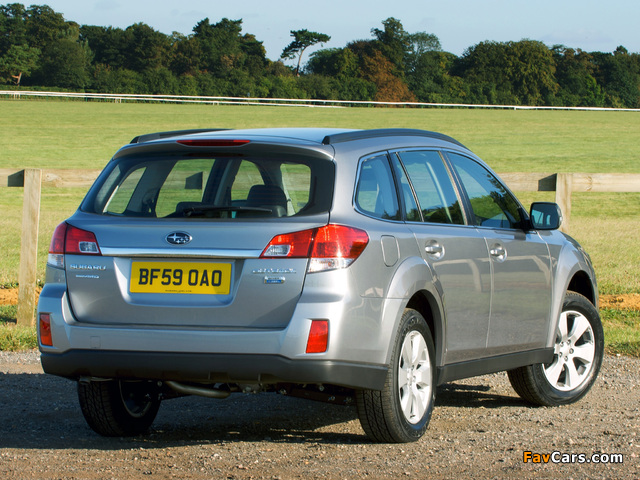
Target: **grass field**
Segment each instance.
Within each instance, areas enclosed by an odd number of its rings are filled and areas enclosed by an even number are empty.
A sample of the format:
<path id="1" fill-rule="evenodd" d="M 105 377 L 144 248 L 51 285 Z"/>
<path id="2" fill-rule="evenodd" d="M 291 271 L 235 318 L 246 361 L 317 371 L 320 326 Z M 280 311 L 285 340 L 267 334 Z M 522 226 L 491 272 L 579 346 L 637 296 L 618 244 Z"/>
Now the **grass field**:
<path id="1" fill-rule="evenodd" d="M 100 103 L 96 102 L 0 100 L 0 161 L 3 167 L 101 168 L 116 150 L 137 135 L 150 132 L 191 128 L 311 127 L 368 128 L 419 128 L 449 134 L 466 145 L 500 172 L 617 172 L 640 173 L 636 152 L 640 139 L 640 114 L 628 112 L 541 111 L 461 109 L 357 108 L 342 109 L 294 107 Z"/>
<path id="2" fill-rule="evenodd" d="M 640 173 L 640 114 L 629 112 L 544 111 L 457 109 L 352 108 L 344 109 L 280 107 L 142 104 L 54 101 L 0 100 L 0 168 L 102 168 L 117 149 L 137 135 L 157 131 L 191 128 L 243 128 L 272 126 L 370 128 L 417 128 L 438 131 L 452 136 L 470 148 L 499 172 L 533 172 Z M 589 194 L 573 195 L 571 233 L 591 255 L 598 275 L 601 293 L 609 294 L 640 293 L 640 194 Z M 17 283 L 22 202 L 22 188 L 0 188 L 0 286 Z M 39 240 L 39 279 L 43 278 L 49 240 L 56 225 L 74 212 L 84 194 L 84 189 L 46 188 L 43 190 Z M 640 349 L 639 321 L 637 312 L 620 323 L 624 330 L 635 330 L 635 341 Z M 553 200 L 553 193 L 518 193 L 526 207 L 532 200 Z"/>

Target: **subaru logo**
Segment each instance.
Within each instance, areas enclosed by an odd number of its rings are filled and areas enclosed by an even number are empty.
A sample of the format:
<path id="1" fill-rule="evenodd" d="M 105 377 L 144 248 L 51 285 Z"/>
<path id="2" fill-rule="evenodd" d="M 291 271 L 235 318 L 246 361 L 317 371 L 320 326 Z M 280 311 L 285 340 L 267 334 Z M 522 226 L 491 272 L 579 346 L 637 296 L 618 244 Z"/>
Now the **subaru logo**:
<path id="1" fill-rule="evenodd" d="M 184 245 L 189 243 L 192 239 L 191 235 L 185 232 L 181 232 L 173 232 L 167 235 L 165 239 L 169 244 L 176 245 Z"/>

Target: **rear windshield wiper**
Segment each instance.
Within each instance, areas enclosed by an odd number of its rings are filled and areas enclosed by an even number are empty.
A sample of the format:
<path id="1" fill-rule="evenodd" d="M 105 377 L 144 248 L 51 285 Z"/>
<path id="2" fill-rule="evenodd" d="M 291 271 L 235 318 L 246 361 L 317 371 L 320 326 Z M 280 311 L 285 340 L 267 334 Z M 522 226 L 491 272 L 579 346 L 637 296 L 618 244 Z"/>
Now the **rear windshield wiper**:
<path id="1" fill-rule="evenodd" d="M 184 208 L 181 212 L 176 212 L 185 217 L 204 217 L 213 218 L 220 217 L 222 212 L 249 212 L 268 213 L 272 213 L 272 209 L 261 207 L 239 206 L 192 206 Z"/>

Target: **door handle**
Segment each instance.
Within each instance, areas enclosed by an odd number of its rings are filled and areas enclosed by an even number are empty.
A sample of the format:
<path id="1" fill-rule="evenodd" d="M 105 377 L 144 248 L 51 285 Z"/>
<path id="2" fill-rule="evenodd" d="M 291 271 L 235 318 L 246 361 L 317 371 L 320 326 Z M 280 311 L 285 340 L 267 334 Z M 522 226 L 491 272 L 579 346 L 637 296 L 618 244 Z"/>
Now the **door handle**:
<path id="1" fill-rule="evenodd" d="M 432 241 L 428 242 L 425 247 L 425 251 L 427 255 L 435 259 L 439 259 L 443 257 L 445 252 L 444 246 L 443 246 L 433 239 Z"/>
<path id="2" fill-rule="evenodd" d="M 507 252 L 503 245 L 498 244 L 494 244 L 489 250 L 490 255 L 494 258 L 495 261 L 501 262 L 505 261 L 507 257 Z"/>

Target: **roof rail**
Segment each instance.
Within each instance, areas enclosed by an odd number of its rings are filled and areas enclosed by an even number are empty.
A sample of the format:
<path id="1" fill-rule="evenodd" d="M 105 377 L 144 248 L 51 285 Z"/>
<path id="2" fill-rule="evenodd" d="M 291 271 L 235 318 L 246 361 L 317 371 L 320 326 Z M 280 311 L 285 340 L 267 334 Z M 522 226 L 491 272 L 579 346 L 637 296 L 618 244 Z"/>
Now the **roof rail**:
<path id="1" fill-rule="evenodd" d="M 192 134 L 208 132 L 213 132 L 220 131 L 228 129 L 210 129 L 193 129 L 170 131 L 160 132 L 148 134 L 141 135 L 136 137 L 131 140 L 130 144 L 143 143 L 155 140 L 168 138 L 176 136 L 188 135 Z"/>
<path id="2" fill-rule="evenodd" d="M 325 136 L 322 142 L 325 145 L 329 145 L 343 142 L 370 138 L 394 136 L 415 136 L 433 138 L 450 142 L 462 147 L 466 148 L 464 145 L 451 137 L 440 133 L 422 130 L 414 129 L 394 128 L 396 129 L 381 129 L 359 130 L 329 135 Z"/>

